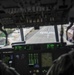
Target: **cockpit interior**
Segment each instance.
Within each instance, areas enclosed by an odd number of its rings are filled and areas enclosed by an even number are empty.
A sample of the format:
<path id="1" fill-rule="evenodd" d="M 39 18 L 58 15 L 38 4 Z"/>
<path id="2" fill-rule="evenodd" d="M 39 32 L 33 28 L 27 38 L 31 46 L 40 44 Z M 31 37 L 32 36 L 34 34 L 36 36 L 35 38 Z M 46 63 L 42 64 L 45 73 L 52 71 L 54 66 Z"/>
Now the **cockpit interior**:
<path id="1" fill-rule="evenodd" d="M 74 32 L 73 28 L 74 18 L 74 0 L 0 0 L 0 60 L 1 60 L 5 63 L 10 67 L 16 68 L 14 69 L 21 75 L 46 75 L 46 74 L 53 63 L 53 61 L 63 54 L 68 52 L 74 49 Z"/>

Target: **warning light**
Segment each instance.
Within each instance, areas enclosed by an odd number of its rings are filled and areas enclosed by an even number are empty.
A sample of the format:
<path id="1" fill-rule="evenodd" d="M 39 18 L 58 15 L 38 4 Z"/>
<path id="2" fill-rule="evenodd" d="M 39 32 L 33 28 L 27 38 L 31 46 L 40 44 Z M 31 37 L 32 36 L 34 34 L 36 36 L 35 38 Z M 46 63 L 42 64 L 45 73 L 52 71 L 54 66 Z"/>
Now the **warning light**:
<path id="1" fill-rule="evenodd" d="M 22 46 L 15 46 L 15 50 L 22 50 Z"/>
<path id="2" fill-rule="evenodd" d="M 18 51 L 21 50 L 32 50 L 32 47 L 28 45 L 23 45 L 25 46 L 15 46 L 14 49 Z"/>
<path id="3" fill-rule="evenodd" d="M 56 46 L 53 44 L 47 44 L 47 49 L 51 48 L 52 49 Z"/>
<path id="4" fill-rule="evenodd" d="M 19 50 L 23 49 L 22 48 L 22 46 L 18 46 Z"/>
<path id="5" fill-rule="evenodd" d="M 54 48 L 54 44 L 50 44 L 50 47 L 53 48 Z"/>

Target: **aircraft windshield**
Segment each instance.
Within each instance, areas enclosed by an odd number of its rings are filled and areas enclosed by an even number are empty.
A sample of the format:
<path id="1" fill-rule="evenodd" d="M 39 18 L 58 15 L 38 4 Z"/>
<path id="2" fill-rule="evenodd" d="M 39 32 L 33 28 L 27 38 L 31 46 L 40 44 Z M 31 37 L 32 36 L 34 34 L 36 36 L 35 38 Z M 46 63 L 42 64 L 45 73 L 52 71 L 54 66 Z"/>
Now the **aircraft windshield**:
<path id="1" fill-rule="evenodd" d="M 55 30 L 56 30 L 54 26 L 43 26 L 38 29 L 34 29 L 34 27 L 27 28 L 23 28 L 23 33 L 24 41 L 26 41 L 26 43 L 47 43 L 56 42 L 57 39 L 57 42 L 60 42 L 60 37 L 61 25 L 59 25 L 57 26 L 58 32 L 58 34 L 57 34 L 59 37 L 54 36 L 56 35 Z M 11 29 L 4 29 L 7 31 L 8 37 L 8 45 L 12 45 L 10 44 L 17 42 L 21 42 L 22 40 L 21 32 L 19 28 L 15 28 Z M 63 41 L 68 43 L 66 44 L 72 44 L 71 41 L 71 40 L 73 36 L 73 32 L 72 34 L 73 30 L 74 29 L 70 29 L 67 34 L 68 34 L 68 40 L 66 40 L 66 29 L 68 25 L 63 25 L 64 31 L 64 35 L 63 39 L 65 40 Z M 0 31 L 0 46 L 1 48 L 3 44 L 4 46 L 5 42 L 5 34 L 4 33 Z"/>

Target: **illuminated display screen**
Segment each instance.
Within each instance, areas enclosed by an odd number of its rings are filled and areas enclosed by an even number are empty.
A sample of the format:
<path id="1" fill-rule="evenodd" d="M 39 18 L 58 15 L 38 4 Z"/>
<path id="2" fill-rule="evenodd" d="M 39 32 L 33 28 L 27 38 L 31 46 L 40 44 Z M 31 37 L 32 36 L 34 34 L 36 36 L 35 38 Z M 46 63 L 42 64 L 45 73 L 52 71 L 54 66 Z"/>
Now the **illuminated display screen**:
<path id="1" fill-rule="evenodd" d="M 38 54 L 36 53 L 32 54 L 27 55 L 29 56 L 29 66 L 31 66 L 35 68 L 38 68 L 39 66 Z"/>
<path id="2" fill-rule="evenodd" d="M 53 44 L 47 44 L 47 49 L 51 48 L 54 49 L 55 45 Z"/>
<path id="3" fill-rule="evenodd" d="M 42 53 L 41 55 L 42 63 L 42 67 L 50 67 L 52 64 L 52 54 L 50 53 Z"/>
<path id="4" fill-rule="evenodd" d="M 53 43 L 51 44 L 47 44 L 47 49 L 53 49 L 62 47 L 66 45 L 66 43 L 60 44 L 62 43 Z"/>
<path id="5" fill-rule="evenodd" d="M 11 56 L 7 56 L 3 55 L 3 57 L 2 61 L 6 63 L 7 65 L 9 63 L 10 57 Z"/>
<path id="6" fill-rule="evenodd" d="M 19 51 L 24 49 L 25 50 L 31 50 L 31 46 L 27 45 L 22 46 L 20 45 L 16 45 L 18 46 L 14 46 L 14 50 L 15 50 Z"/>
<path id="7" fill-rule="evenodd" d="M 8 65 L 12 64 L 13 56 L 14 55 L 3 55 L 2 61 Z"/>

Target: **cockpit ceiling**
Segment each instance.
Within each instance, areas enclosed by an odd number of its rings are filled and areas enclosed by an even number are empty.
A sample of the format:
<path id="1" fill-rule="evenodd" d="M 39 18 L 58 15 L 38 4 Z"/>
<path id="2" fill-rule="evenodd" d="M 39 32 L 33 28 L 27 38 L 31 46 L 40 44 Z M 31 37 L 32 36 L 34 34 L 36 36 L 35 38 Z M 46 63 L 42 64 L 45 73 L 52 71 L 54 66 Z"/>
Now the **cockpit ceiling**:
<path id="1" fill-rule="evenodd" d="M 73 0 L 0 0 L 0 9 L 1 7 L 0 11 L 1 10 L 5 9 L 3 10 L 7 9 L 10 10 L 8 9 L 13 9 L 13 11 L 19 9 L 17 8 L 22 8 L 22 10 L 27 8 L 28 7 L 30 9 L 29 7 L 49 7 L 51 10 L 54 6 L 55 11 L 57 7 L 59 10 L 59 6 L 61 8 L 67 8 L 71 6 L 72 4 L 73 6 Z"/>
<path id="2" fill-rule="evenodd" d="M 73 6 L 74 4 L 74 0 L 0 0 L 0 23 L 3 25 L 11 24 L 11 25 L 16 23 L 16 25 L 18 21 L 18 24 L 27 24 L 25 25 L 30 24 L 36 24 L 36 23 L 40 25 L 41 24 L 54 24 L 56 22 L 60 22 L 55 24 L 60 24 L 61 22 L 62 14 L 65 19 L 67 21 L 62 23 L 62 24 L 65 23 L 69 23 L 67 22 L 68 16 L 68 14 L 70 10 Z M 36 22 L 40 22 L 38 23 Z M 23 23 L 24 22 L 26 23 Z M 46 23 L 43 23 L 44 22 Z M 51 23 L 48 23 L 49 22 Z"/>

